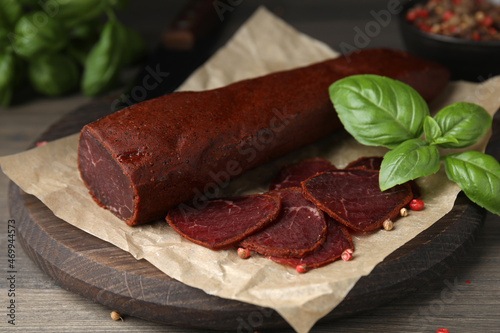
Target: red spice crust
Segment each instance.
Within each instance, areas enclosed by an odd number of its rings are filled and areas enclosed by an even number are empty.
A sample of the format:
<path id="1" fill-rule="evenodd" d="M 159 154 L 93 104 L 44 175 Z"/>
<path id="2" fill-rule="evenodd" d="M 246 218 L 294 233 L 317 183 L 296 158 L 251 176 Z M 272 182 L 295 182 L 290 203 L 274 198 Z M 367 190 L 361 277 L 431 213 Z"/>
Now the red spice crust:
<path id="1" fill-rule="evenodd" d="M 388 76 L 413 86 L 428 102 L 437 96 L 448 82 L 449 74 L 444 67 L 400 51 L 385 49 L 364 50 L 308 66 L 235 83 L 222 88 L 199 92 L 178 92 L 136 104 L 86 125 L 81 131 L 78 154 L 78 164 L 82 179 L 96 201 L 132 226 L 164 218 L 170 208 L 189 200 L 196 202 L 204 195 L 210 197 L 217 186 L 223 186 L 243 172 L 313 142 L 342 127 L 328 96 L 328 87 L 336 80 L 354 74 L 374 74 Z M 114 182 L 121 177 L 120 185 Z"/>

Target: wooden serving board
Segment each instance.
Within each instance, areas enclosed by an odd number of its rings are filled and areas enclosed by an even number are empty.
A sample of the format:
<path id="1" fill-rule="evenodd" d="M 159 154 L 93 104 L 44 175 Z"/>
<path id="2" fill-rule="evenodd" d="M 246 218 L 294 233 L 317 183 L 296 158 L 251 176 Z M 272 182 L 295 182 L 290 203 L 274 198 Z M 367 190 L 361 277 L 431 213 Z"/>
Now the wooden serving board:
<path id="1" fill-rule="evenodd" d="M 288 327 L 287 323 L 274 311 L 238 301 L 229 300 L 209 295 L 200 290 L 185 285 L 169 277 L 144 260 L 136 260 L 127 252 L 82 231 L 54 216 L 50 210 L 35 197 L 27 194 L 11 182 L 9 189 L 9 204 L 12 217 L 18 221 L 18 237 L 26 252 L 38 266 L 64 288 L 102 304 L 121 313 L 153 321 L 172 325 L 213 329 L 243 330 Z M 471 202 L 461 193 L 458 197 L 452 211 L 388 257 L 367 276 L 362 277 L 339 306 L 319 321 L 325 322 L 373 308 L 414 291 L 429 281 L 436 278 L 462 257 L 468 245 L 472 242 L 484 219 L 485 211 Z M 49 128 L 39 139 L 50 141 L 79 131 L 83 125 L 111 112 L 110 100 L 100 100 L 75 110 Z M 500 116 L 497 112 L 494 122 L 494 133 L 487 152 L 500 159 Z"/>

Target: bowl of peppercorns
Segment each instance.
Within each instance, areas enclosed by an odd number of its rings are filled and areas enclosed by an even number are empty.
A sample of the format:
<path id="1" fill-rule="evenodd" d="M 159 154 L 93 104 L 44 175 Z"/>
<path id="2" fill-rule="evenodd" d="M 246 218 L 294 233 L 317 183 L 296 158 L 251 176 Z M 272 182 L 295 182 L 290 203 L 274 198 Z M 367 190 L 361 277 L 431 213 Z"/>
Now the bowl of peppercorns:
<path id="1" fill-rule="evenodd" d="M 408 51 L 424 58 L 435 61 L 449 68 L 452 79 L 481 82 L 500 73 L 500 1 L 489 0 L 424 0 L 422 1 L 410 1 L 405 4 L 400 15 L 400 29 L 404 44 Z"/>

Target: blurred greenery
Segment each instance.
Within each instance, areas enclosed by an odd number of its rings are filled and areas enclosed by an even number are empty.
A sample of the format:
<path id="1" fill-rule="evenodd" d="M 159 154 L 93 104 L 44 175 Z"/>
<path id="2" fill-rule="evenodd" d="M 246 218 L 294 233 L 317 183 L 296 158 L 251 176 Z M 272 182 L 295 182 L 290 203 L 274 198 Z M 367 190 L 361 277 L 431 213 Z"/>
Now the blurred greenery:
<path id="1" fill-rule="evenodd" d="M 128 0 L 0 0 L 0 104 L 6 106 L 11 104 L 14 90 L 28 87 L 41 94 L 49 96 L 58 96 L 81 90 L 86 96 L 95 96 L 103 94 L 115 87 L 118 75 L 127 67 L 134 64 L 144 54 L 145 44 L 141 36 L 135 31 L 119 22 L 114 11 L 125 9 L 128 4 Z"/>

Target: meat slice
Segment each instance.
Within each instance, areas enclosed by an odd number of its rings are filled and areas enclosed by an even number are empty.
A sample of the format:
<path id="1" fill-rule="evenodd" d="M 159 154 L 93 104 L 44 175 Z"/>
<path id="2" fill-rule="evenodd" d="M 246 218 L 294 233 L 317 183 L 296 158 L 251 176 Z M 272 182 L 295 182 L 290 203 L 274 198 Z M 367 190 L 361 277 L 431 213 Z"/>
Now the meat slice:
<path id="1" fill-rule="evenodd" d="M 338 259 L 344 250 L 349 249 L 353 249 L 353 246 L 351 238 L 346 228 L 327 215 L 325 216 L 327 227 L 327 234 L 324 242 L 314 251 L 312 253 L 301 258 L 292 258 L 268 257 L 272 260 L 276 262 L 294 267 L 305 264 L 308 269 L 317 268 L 321 267 Z"/>
<path id="2" fill-rule="evenodd" d="M 381 162 L 382 164 L 383 157 L 379 156 L 372 156 L 368 157 L 362 157 L 348 164 L 345 168 L 346 169 L 359 168 L 363 168 L 363 167 L 370 170 L 380 170 Z"/>
<path id="3" fill-rule="evenodd" d="M 248 237 L 241 242 L 241 246 L 267 256 L 292 257 L 301 257 L 315 250 L 324 240 L 326 236 L 326 224 L 324 216 L 321 210 L 303 197 L 300 188 L 289 188 L 278 191 L 271 192 L 281 199 L 281 209 L 279 214 L 274 223 L 257 233 Z"/>
<path id="4" fill-rule="evenodd" d="M 396 186 L 383 192 L 379 189 L 379 172 L 375 170 L 355 169 L 348 170 L 338 170 L 325 172 L 313 177 L 302 183 L 304 196 L 313 202 L 331 217 L 356 231 L 366 232 L 380 228 L 386 219 L 395 219 L 401 208 L 407 205 L 414 196 L 408 183 Z"/>
<path id="5" fill-rule="evenodd" d="M 307 159 L 297 163 L 292 164 L 283 168 L 273 180 L 270 185 L 269 190 L 279 190 L 292 187 L 301 187 L 301 182 L 321 172 L 337 169 L 330 161 L 318 157 L 316 158 Z"/>
<path id="6" fill-rule="evenodd" d="M 380 171 L 381 164 L 384 157 L 378 156 L 372 156 L 370 157 L 362 157 L 348 164 L 345 168 L 346 169 L 359 168 L 363 168 Z M 411 188 L 413 194 L 413 198 L 420 198 L 421 194 L 420 188 L 414 179 L 408 182 Z"/>
<path id="7" fill-rule="evenodd" d="M 222 199 L 216 199 L 205 202 L 204 206 L 199 209 L 182 204 L 176 208 L 169 211 L 166 220 L 171 227 L 182 236 L 198 244 L 215 250 L 223 248 L 239 242 L 245 237 L 259 230 L 275 219 L 280 210 L 280 200 L 278 196 L 274 196 L 264 194 L 260 195 L 253 195 Z"/>

